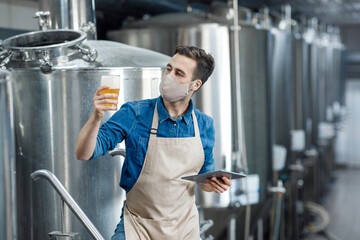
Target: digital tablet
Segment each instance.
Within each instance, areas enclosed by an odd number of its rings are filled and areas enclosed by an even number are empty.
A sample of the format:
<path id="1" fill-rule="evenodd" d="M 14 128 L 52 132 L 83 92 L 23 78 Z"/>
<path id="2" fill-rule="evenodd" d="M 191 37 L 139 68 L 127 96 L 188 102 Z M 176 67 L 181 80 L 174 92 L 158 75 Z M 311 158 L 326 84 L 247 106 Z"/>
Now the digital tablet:
<path id="1" fill-rule="evenodd" d="M 216 171 L 200 174 L 197 175 L 185 176 L 181 178 L 185 180 L 194 181 L 200 183 L 206 183 L 206 179 L 209 178 L 215 177 L 220 179 L 224 176 L 228 178 L 229 179 L 236 179 L 246 177 L 246 175 L 242 173 L 238 173 L 221 170 L 217 170 L 219 171 Z"/>

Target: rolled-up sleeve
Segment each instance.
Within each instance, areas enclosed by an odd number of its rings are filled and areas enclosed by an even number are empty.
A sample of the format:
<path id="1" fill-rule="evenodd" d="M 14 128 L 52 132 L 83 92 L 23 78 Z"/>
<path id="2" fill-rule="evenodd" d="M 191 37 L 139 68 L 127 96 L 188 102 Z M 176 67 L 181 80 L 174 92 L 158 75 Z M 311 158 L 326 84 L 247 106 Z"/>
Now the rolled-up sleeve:
<path id="1" fill-rule="evenodd" d="M 209 117 L 209 118 L 206 130 L 203 134 L 202 138 L 202 142 L 204 150 L 205 158 L 203 166 L 200 171 L 199 173 L 204 173 L 212 171 L 216 170 L 215 169 L 215 167 L 213 155 L 213 150 L 215 142 L 215 130 L 214 126 L 213 119 Z"/>
<path id="2" fill-rule="evenodd" d="M 137 115 L 136 106 L 133 102 L 129 102 L 122 105 L 122 107 L 106 122 L 100 127 L 97 137 L 97 141 L 93 155 L 90 159 L 94 159 L 100 156 L 105 154 L 109 150 L 114 149 L 116 145 L 125 139 L 130 135 L 134 128 L 136 124 L 137 120 Z"/>

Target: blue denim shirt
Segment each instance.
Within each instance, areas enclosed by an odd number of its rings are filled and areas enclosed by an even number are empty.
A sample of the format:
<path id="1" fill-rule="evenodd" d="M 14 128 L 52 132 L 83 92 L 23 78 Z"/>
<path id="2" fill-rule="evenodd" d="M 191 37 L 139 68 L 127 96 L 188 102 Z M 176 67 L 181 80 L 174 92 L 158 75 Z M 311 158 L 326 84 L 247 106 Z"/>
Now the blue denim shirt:
<path id="1" fill-rule="evenodd" d="M 159 98 L 125 103 L 109 120 L 100 127 L 97 137 L 97 143 L 92 158 L 93 159 L 105 154 L 107 151 L 115 148 L 116 144 L 125 140 L 126 150 L 126 157 L 122 169 L 120 185 L 126 192 L 129 192 L 139 177 L 144 161 L 146 155 L 155 106 L 157 102 L 159 121 L 157 137 L 169 137 L 173 138 L 194 137 L 194 127 L 191 113 L 194 109 L 198 122 L 200 136 L 204 151 L 205 158 L 203 166 L 199 173 L 209 172 L 214 170 L 213 150 L 215 138 L 215 130 L 212 118 L 194 108 L 191 99 L 189 108 L 187 112 L 176 120 L 170 116 L 163 104 L 161 95 Z"/>

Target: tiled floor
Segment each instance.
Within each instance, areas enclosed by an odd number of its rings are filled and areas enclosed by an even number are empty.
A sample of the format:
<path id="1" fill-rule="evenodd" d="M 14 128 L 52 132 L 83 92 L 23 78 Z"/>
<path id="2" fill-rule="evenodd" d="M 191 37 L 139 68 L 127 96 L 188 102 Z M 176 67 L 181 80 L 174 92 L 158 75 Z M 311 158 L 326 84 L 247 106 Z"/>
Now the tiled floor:
<path id="1" fill-rule="evenodd" d="M 336 180 L 333 186 L 332 186 L 328 195 L 324 200 L 323 204 L 330 214 L 330 222 L 326 230 L 334 236 L 326 238 L 322 236 L 311 236 L 306 240 L 318 240 L 329 239 L 334 240 L 338 239 L 343 240 L 360 240 L 360 169 L 342 169 L 336 171 Z"/>

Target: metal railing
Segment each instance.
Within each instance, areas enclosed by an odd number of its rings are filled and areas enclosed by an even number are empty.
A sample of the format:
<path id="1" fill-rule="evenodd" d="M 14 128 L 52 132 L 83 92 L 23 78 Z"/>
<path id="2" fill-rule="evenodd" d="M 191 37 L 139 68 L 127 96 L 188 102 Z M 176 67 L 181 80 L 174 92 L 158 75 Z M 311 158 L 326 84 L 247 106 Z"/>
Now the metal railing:
<path id="1" fill-rule="evenodd" d="M 82 210 L 69 193 L 53 173 L 47 170 L 37 170 L 31 174 L 31 176 L 35 181 L 39 179 L 40 178 L 44 178 L 49 181 L 55 190 L 57 191 L 61 198 L 69 207 L 75 215 L 82 223 L 92 236 L 94 239 L 99 240 L 105 240 L 104 238 L 96 228 L 94 225 Z"/>

